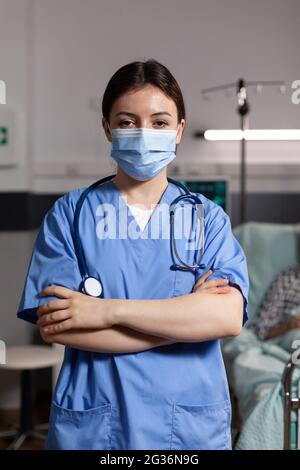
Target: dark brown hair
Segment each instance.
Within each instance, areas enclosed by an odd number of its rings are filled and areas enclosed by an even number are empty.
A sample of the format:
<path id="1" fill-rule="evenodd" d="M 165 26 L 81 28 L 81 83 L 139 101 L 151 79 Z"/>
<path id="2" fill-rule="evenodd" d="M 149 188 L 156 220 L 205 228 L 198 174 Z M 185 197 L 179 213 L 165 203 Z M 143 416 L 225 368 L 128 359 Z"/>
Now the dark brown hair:
<path id="1" fill-rule="evenodd" d="M 150 59 L 146 61 L 135 61 L 123 66 L 116 71 L 109 81 L 105 90 L 102 101 L 102 113 L 104 118 L 109 122 L 110 111 L 114 103 L 120 96 L 129 91 L 140 88 L 148 84 L 151 84 L 159 88 L 163 93 L 174 101 L 177 107 L 178 123 L 181 119 L 185 119 L 185 106 L 181 90 L 177 82 L 169 70 L 163 65 L 154 59 Z"/>

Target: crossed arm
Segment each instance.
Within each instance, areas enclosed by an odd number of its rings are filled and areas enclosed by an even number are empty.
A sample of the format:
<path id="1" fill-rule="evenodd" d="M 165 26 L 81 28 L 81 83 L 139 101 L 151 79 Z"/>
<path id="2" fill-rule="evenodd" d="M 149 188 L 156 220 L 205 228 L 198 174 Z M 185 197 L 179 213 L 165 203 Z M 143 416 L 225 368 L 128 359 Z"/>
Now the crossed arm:
<path id="1" fill-rule="evenodd" d="M 179 342 L 195 342 L 235 335 L 239 334 L 242 326 L 243 306 L 243 297 L 239 289 L 227 285 L 228 281 L 223 279 L 204 282 L 212 271 L 208 271 L 198 281 L 194 288 L 192 293 L 168 299 L 154 300 L 108 299 L 93 298 L 60 286 L 50 286 L 42 291 L 41 295 L 54 295 L 62 298 L 48 302 L 39 307 L 37 312 L 39 317 L 38 325 L 43 339 L 49 343 L 57 343 L 81 349 L 99 352 L 123 353 L 140 351 L 163 345 Z"/>

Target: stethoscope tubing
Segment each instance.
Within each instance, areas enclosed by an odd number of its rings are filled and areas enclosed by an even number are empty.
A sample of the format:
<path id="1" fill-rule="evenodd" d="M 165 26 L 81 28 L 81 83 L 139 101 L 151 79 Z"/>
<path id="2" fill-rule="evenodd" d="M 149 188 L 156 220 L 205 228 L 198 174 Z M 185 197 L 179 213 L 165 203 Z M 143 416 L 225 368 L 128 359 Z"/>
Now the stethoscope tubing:
<path id="1" fill-rule="evenodd" d="M 79 219 L 81 210 L 84 202 L 91 191 L 100 185 L 110 180 L 117 175 L 113 174 L 96 181 L 84 190 L 77 201 L 73 221 L 73 238 L 75 251 L 82 280 L 81 290 L 86 293 L 84 286 L 86 282 L 91 279 L 98 280 L 92 276 L 89 276 L 86 261 L 81 242 L 79 231 Z M 167 178 L 168 181 L 176 185 L 182 189 L 184 193 L 175 198 L 170 205 L 170 227 L 171 249 L 173 264 L 170 269 L 176 269 L 186 271 L 192 271 L 204 267 L 204 264 L 200 264 L 189 265 L 182 260 L 178 252 L 175 241 L 174 230 L 174 221 L 176 205 L 181 201 L 190 199 L 197 204 L 203 204 L 200 198 L 196 195 L 192 195 L 187 187 L 181 182 L 168 177 Z M 204 218 L 200 217 L 201 229 L 201 238 L 203 241 Z M 103 296 L 103 291 L 101 282 L 98 279 L 99 285 L 99 289 L 101 292 L 101 296 Z M 174 258 L 174 252 L 181 264 L 182 265 L 177 264 Z M 197 258 L 198 250 L 196 250 L 195 254 Z M 202 245 L 202 257 L 203 255 L 203 243 Z"/>

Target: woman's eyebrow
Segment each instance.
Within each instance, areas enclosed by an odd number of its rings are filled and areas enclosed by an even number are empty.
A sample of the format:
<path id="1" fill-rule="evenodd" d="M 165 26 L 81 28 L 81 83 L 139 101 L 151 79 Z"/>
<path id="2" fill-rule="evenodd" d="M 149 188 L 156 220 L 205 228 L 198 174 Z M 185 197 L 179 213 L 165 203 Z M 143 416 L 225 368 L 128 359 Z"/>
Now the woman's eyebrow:
<path id="1" fill-rule="evenodd" d="M 123 114 L 125 114 L 129 116 L 135 117 L 137 116 L 133 113 L 128 112 L 124 111 L 119 111 L 121 112 L 116 113 L 116 116 Z"/>
<path id="2" fill-rule="evenodd" d="M 153 116 L 162 114 L 166 114 L 172 117 L 172 116 L 169 112 L 165 111 L 161 112 L 157 112 L 150 115 Z"/>
<path id="3" fill-rule="evenodd" d="M 125 115 L 123 114 L 133 117 L 137 117 L 137 115 L 136 114 L 125 111 L 121 111 L 117 113 L 116 112 L 116 116 L 123 115 L 121 114 Z M 172 116 L 169 112 L 165 111 L 161 112 L 157 112 L 150 115 L 153 116 L 164 114 L 168 115 L 172 117 Z"/>

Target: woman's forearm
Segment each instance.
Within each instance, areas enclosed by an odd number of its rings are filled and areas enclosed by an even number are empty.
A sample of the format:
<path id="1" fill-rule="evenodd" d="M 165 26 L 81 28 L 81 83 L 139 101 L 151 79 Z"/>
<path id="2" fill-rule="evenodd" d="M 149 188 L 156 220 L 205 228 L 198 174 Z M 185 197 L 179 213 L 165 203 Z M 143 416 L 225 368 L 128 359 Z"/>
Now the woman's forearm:
<path id="1" fill-rule="evenodd" d="M 98 333 L 102 339 L 101 331 L 120 326 L 126 327 L 137 332 L 156 337 L 164 338 L 173 342 L 196 342 L 210 340 L 239 334 L 242 327 L 244 304 L 244 298 L 238 285 L 234 284 L 233 286 L 226 286 L 226 292 L 219 290 L 215 292 L 210 289 L 200 289 L 188 294 L 170 298 L 142 300 L 128 299 L 93 298 L 60 286 L 49 286 L 43 290 L 43 295 L 53 295 L 64 298 L 44 303 L 38 310 L 39 317 L 38 323 L 44 334 L 60 335 L 64 332 L 78 330 L 89 330 L 93 337 Z M 96 340 L 96 346 L 103 343 Z M 116 344 L 110 340 L 107 344 Z M 134 340 L 141 340 L 140 336 Z"/>
<path id="2" fill-rule="evenodd" d="M 87 351 L 107 353 L 126 353 L 137 352 L 176 342 L 176 341 L 161 337 L 149 335 L 120 325 L 115 327 L 99 330 L 92 329 L 88 330 L 84 329 L 80 330 L 71 330 L 57 334 L 47 335 L 41 332 L 41 335 L 44 340 L 49 343 L 56 343 Z"/>
<path id="3" fill-rule="evenodd" d="M 194 292 L 189 294 L 171 298 L 158 300 L 113 300 L 111 305 L 113 309 L 112 313 L 114 325 L 122 325 L 147 334 L 164 337 L 171 340 L 186 342 L 204 341 L 239 334 L 242 328 L 243 308 L 243 296 L 237 287 L 230 287 L 230 291 L 224 294 L 201 292 Z"/>

